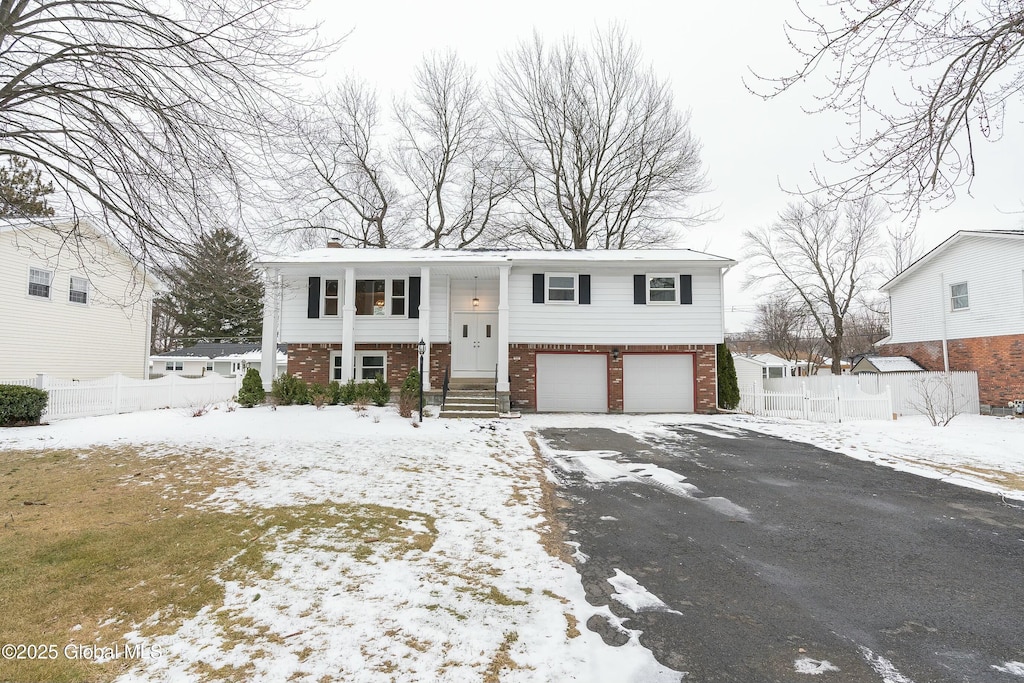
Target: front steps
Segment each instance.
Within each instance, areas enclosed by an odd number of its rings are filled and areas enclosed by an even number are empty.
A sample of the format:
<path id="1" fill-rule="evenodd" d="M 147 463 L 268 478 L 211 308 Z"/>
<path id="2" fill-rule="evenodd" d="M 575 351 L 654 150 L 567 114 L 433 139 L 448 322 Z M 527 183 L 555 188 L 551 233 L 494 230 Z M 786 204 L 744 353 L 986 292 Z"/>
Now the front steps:
<path id="1" fill-rule="evenodd" d="M 495 402 L 495 385 L 493 380 L 473 378 L 451 378 L 449 382 L 449 390 L 443 408 L 440 413 L 440 418 L 495 418 L 499 417 Z"/>

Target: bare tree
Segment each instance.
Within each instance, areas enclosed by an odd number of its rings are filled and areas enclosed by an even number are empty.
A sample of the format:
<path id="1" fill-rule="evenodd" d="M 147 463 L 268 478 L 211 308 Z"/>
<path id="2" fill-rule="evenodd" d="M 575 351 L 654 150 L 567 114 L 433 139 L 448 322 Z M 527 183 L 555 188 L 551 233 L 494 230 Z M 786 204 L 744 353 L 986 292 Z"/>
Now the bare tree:
<path id="1" fill-rule="evenodd" d="M 182 243 L 182 231 L 198 226 L 215 226 L 239 213 L 238 200 L 246 180 L 245 154 L 268 135 L 266 114 L 296 83 L 305 66 L 323 57 L 323 49 L 305 44 L 310 30 L 295 23 L 293 13 L 305 6 L 305 0 L 194 0 L 156 4 L 139 0 L 99 0 L 72 2 L 60 0 L 0 2 L 0 155 L 26 161 L 52 181 L 55 193 L 49 199 L 59 213 L 88 217 L 141 261 L 153 248 L 166 249 Z"/>
<path id="2" fill-rule="evenodd" d="M 828 0 L 809 11 L 801 7 L 805 25 L 789 27 L 790 41 L 804 59 L 797 72 L 781 78 L 762 79 L 774 86 L 768 97 L 790 89 L 820 72 L 827 85 L 813 111 L 838 110 L 847 116 L 855 132 L 840 154 L 839 161 L 853 162 L 854 174 L 829 186 L 831 190 L 855 197 L 872 189 L 905 208 L 916 209 L 922 200 L 941 198 L 951 201 L 959 184 L 969 186 L 976 173 L 975 144 L 980 138 L 999 139 L 1008 103 L 1024 92 L 1024 29 L 1024 6 L 1013 0 L 965 0 L 952 3 L 940 0 Z"/>
<path id="3" fill-rule="evenodd" d="M 500 63 L 495 91 L 496 109 L 502 133 L 524 182 L 514 195 L 520 211 L 517 236 L 533 245 L 557 249 L 632 248 L 670 241 L 675 227 L 701 222 L 708 214 L 689 209 L 688 202 L 708 187 L 700 156 L 700 144 L 690 131 L 689 116 L 676 110 L 669 85 L 641 64 L 641 52 L 618 27 L 595 35 L 589 51 L 569 37 L 558 46 L 547 46 L 538 35 L 505 56 Z"/>
<path id="4" fill-rule="evenodd" d="M 413 199 L 411 226 L 425 248 L 452 247 L 463 248 L 486 236 L 499 218 L 499 206 L 509 195 L 514 185 L 509 163 L 493 129 L 483 92 L 476 80 L 474 72 L 458 59 L 453 52 L 426 56 L 416 71 L 411 99 L 396 101 L 395 113 L 401 132 L 395 161 L 408 182 Z"/>
<path id="5" fill-rule="evenodd" d="M 393 171 L 388 160 L 389 154 L 383 134 L 377 95 L 367 83 L 350 77 L 323 97 L 314 109 L 293 109 L 291 115 L 292 135 L 280 139 L 285 148 L 277 154 L 281 165 L 276 171 L 283 176 L 284 195 L 290 200 L 284 203 L 298 213 L 284 218 L 284 227 L 287 232 L 298 233 L 300 242 L 316 235 L 320 247 L 329 235 L 338 235 L 347 246 L 384 248 L 394 245 L 401 232 L 401 219 L 393 217 L 400 195 L 392 179 Z"/>
<path id="6" fill-rule="evenodd" d="M 875 349 L 877 342 L 889 335 L 887 309 L 882 300 L 873 302 L 857 306 L 850 311 L 845 327 L 845 334 L 847 342 L 845 348 L 846 355 L 854 355 L 872 353 Z"/>
<path id="7" fill-rule="evenodd" d="M 784 210 L 774 224 L 745 232 L 748 256 L 753 263 L 745 286 L 776 282 L 802 301 L 830 350 L 833 374 L 841 374 L 841 361 L 845 350 L 844 341 L 846 320 L 852 306 L 862 293 L 870 289 L 877 271 L 876 261 L 879 227 L 885 213 L 880 204 L 868 198 L 837 205 L 819 198 L 809 198 L 792 204 Z"/>
<path id="8" fill-rule="evenodd" d="M 790 294 L 774 294 L 762 300 L 757 304 L 752 332 L 773 352 L 788 360 L 804 363 L 808 370 L 820 362 L 821 352 L 824 345 L 811 312 L 803 300 Z"/>

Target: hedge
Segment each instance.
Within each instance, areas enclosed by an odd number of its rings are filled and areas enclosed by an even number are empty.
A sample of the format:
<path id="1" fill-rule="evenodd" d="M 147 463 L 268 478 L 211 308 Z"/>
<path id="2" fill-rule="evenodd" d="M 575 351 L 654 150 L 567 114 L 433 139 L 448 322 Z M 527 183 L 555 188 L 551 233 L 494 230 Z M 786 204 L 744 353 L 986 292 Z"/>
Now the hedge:
<path id="1" fill-rule="evenodd" d="M 30 387 L 15 385 L 0 385 L 0 427 L 31 425 L 39 424 L 43 412 L 48 402 L 48 393 L 43 390 Z"/>

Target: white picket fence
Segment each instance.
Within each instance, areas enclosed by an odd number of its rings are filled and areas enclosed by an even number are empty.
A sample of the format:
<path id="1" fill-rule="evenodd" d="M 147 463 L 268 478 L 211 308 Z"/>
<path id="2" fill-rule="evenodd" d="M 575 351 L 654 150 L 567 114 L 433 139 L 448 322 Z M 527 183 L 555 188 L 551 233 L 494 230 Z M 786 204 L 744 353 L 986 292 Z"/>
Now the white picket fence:
<path id="1" fill-rule="evenodd" d="M 171 375 L 151 380 L 137 380 L 118 374 L 95 380 L 65 380 L 41 374 L 32 379 L 2 380 L 0 384 L 14 384 L 39 388 L 48 392 L 49 398 L 43 419 L 52 420 L 114 414 L 166 408 L 198 407 L 227 400 L 236 395 L 241 385 L 241 376 L 229 377 L 213 374 L 200 378 L 187 378 Z"/>
<path id="2" fill-rule="evenodd" d="M 792 394 L 802 393 L 805 389 L 812 397 L 831 396 L 838 391 L 847 396 L 862 394 L 879 396 L 889 389 L 892 399 L 892 412 L 900 416 L 921 414 L 924 403 L 922 392 L 928 391 L 935 395 L 938 388 L 956 403 L 958 413 L 980 414 L 977 373 L 972 371 L 946 372 L 915 372 L 876 374 L 868 373 L 853 375 L 821 375 L 805 377 L 774 378 L 764 380 L 764 390 Z"/>
<path id="3" fill-rule="evenodd" d="M 851 390 L 844 391 L 841 387 L 835 387 L 829 392 L 812 392 L 806 385 L 800 386 L 798 391 L 778 391 L 760 388 L 755 382 L 745 390 L 741 389 L 740 410 L 759 416 L 788 418 L 830 423 L 857 420 L 891 420 L 893 416 L 893 405 L 891 393 L 887 386 L 881 394 L 868 394 L 855 387 Z"/>

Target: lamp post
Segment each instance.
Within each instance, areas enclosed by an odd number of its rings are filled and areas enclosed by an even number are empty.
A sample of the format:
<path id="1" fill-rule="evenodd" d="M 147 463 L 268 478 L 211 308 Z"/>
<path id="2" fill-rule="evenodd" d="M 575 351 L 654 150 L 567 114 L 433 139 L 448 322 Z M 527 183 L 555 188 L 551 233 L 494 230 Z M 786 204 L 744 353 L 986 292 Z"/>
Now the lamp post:
<path id="1" fill-rule="evenodd" d="M 421 338 L 420 342 L 418 343 L 419 365 L 418 385 L 419 395 L 419 422 L 422 423 L 423 413 L 423 383 L 424 357 L 426 345 L 425 341 Z"/>

